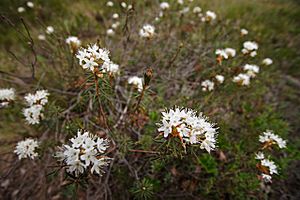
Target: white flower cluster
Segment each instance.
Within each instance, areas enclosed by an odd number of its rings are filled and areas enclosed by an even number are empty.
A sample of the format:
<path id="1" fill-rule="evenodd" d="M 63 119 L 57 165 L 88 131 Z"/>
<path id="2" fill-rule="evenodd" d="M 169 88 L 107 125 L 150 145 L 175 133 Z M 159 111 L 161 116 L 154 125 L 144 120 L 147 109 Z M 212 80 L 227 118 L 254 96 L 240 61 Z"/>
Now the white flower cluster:
<path id="1" fill-rule="evenodd" d="M 219 57 L 223 59 L 226 59 L 235 57 L 236 53 L 236 50 L 232 48 L 226 48 L 224 49 L 217 49 L 215 52 L 215 54 Z"/>
<path id="2" fill-rule="evenodd" d="M 259 71 L 260 70 L 259 66 L 251 64 L 246 64 L 243 66 L 243 70 L 247 72 L 247 74 L 250 78 L 254 78 Z"/>
<path id="3" fill-rule="evenodd" d="M 244 54 L 250 55 L 251 57 L 255 57 L 257 55 L 258 45 L 256 42 L 248 41 L 247 41 L 243 43 L 243 47 L 242 52 Z"/>
<path id="4" fill-rule="evenodd" d="M 131 76 L 133 77 L 129 77 L 128 80 L 128 84 L 131 84 L 136 86 L 139 92 L 141 92 L 143 89 L 143 79 L 139 77 L 135 76 Z"/>
<path id="5" fill-rule="evenodd" d="M 153 37 L 155 33 L 155 27 L 149 24 L 145 24 L 142 28 L 139 33 L 140 37 L 148 39 L 154 38 Z"/>
<path id="6" fill-rule="evenodd" d="M 77 38 L 79 37 L 74 36 L 70 36 L 65 40 L 66 44 L 68 44 L 73 50 L 74 48 L 74 50 L 79 48 L 81 44 L 81 41 Z"/>
<path id="7" fill-rule="evenodd" d="M 286 140 L 283 140 L 282 138 L 275 134 L 274 133 L 272 130 L 266 130 L 266 131 L 262 133 L 263 134 L 259 136 L 259 142 L 264 143 L 262 144 L 268 145 L 277 144 L 279 148 L 286 148 Z"/>
<path id="8" fill-rule="evenodd" d="M 258 167 L 262 172 L 261 176 L 263 181 L 268 182 L 266 183 L 271 182 L 272 176 L 270 175 L 277 174 L 278 174 L 277 167 L 274 162 L 270 160 L 265 158 L 265 156 L 262 152 L 258 152 L 255 158 L 258 160 L 260 160 L 260 163 Z"/>
<path id="9" fill-rule="evenodd" d="M 233 82 L 239 83 L 241 85 L 246 86 L 250 85 L 250 76 L 247 74 L 239 73 L 241 74 L 239 74 L 233 78 Z"/>
<path id="10" fill-rule="evenodd" d="M 28 94 L 24 97 L 29 107 L 24 109 L 23 108 L 23 113 L 27 122 L 30 124 L 39 124 L 41 119 L 43 119 L 44 116 L 42 112 L 43 110 L 43 106 L 48 102 L 48 98 L 49 94 L 47 90 L 40 90 L 33 94 Z"/>
<path id="11" fill-rule="evenodd" d="M 67 172 L 74 174 L 76 176 L 85 172 L 90 168 L 91 173 L 96 173 L 100 175 L 102 174 L 102 168 L 108 165 L 110 158 L 103 155 L 109 146 L 108 144 L 108 140 L 98 137 L 86 131 L 79 130 L 76 136 L 70 139 L 71 145 L 63 145 L 57 153 L 56 156 L 57 157 L 67 164 Z"/>
<path id="12" fill-rule="evenodd" d="M 15 97 L 15 90 L 12 88 L 8 89 L 0 89 L 0 108 L 5 107 L 12 101 L 14 101 Z"/>
<path id="13" fill-rule="evenodd" d="M 118 71 L 119 67 L 119 66 L 115 64 L 110 60 L 109 55 L 109 51 L 105 49 L 100 48 L 97 44 L 92 45 L 88 46 L 88 48 L 83 48 L 79 50 L 76 56 L 79 60 L 79 64 L 81 65 L 83 69 L 88 69 L 93 72 L 95 73 L 100 71 L 101 72 L 109 72 L 114 73 Z"/>
<path id="14" fill-rule="evenodd" d="M 207 12 L 206 10 L 204 17 L 203 15 L 199 15 L 202 16 L 201 19 L 202 22 L 212 22 L 216 20 L 217 16 L 215 12 L 208 10 Z"/>
<path id="15" fill-rule="evenodd" d="M 267 66 L 273 64 L 273 60 L 269 58 L 265 58 L 262 62 L 262 64 Z"/>
<path id="16" fill-rule="evenodd" d="M 166 10 L 170 8 L 170 6 L 168 2 L 162 2 L 161 4 L 160 2 L 160 7 L 162 10 Z"/>
<path id="17" fill-rule="evenodd" d="M 19 159 L 25 158 L 29 158 L 33 159 L 39 155 L 37 154 L 39 153 L 35 152 L 39 145 L 38 142 L 32 139 L 26 139 L 22 141 L 20 141 L 18 142 L 16 147 L 14 151 L 18 156 Z"/>
<path id="18" fill-rule="evenodd" d="M 223 75 L 216 75 L 215 77 L 217 81 L 221 84 L 224 82 L 225 78 Z"/>
<path id="19" fill-rule="evenodd" d="M 206 80 L 201 83 L 202 89 L 202 91 L 212 91 L 214 88 L 214 82 L 213 82 L 209 80 Z"/>
<path id="20" fill-rule="evenodd" d="M 248 33 L 248 30 L 243 28 L 243 29 L 240 30 L 241 35 L 243 36 L 248 35 L 249 31 Z"/>
<path id="21" fill-rule="evenodd" d="M 217 128 L 214 127 L 214 124 L 209 123 L 206 118 L 200 113 L 198 116 L 197 113 L 191 109 L 181 108 L 177 108 L 173 109 L 169 109 L 169 111 L 162 112 L 163 119 L 162 117 L 161 123 L 157 124 L 159 126 L 158 131 L 163 133 L 164 138 L 171 137 L 179 137 L 183 145 L 188 144 L 200 144 L 200 148 L 205 150 L 209 152 L 215 149 L 216 145 Z"/>

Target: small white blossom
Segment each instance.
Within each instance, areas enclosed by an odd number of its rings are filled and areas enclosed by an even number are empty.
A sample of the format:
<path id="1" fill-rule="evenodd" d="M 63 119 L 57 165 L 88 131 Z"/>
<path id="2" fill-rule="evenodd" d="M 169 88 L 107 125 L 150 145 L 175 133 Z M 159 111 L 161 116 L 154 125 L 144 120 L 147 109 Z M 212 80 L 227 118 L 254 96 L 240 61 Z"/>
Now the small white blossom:
<path id="1" fill-rule="evenodd" d="M 205 17 L 205 21 L 210 22 L 216 20 L 217 15 L 216 14 L 215 12 L 211 11 L 206 11 L 205 15 L 206 13 Z"/>
<path id="2" fill-rule="evenodd" d="M 119 14 L 118 13 L 114 13 L 112 16 L 113 19 L 118 19 L 119 18 Z"/>
<path id="3" fill-rule="evenodd" d="M 113 29 L 108 29 L 106 32 L 108 36 L 112 36 L 116 34 L 115 33 Z"/>
<path id="4" fill-rule="evenodd" d="M 108 165 L 110 158 L 106 157 L 103 155 L 109 146 L 108 144 L 108 140 L 101 138 L 91 134 L 87 131 L 83 131 L 79 130 L 76 136 L 70 139 L 71 143 L 71 146 L 67 145 L 63 145 L 56 154 L 56 157 L 63 161 L 67 166 L 67 172 L 74 174 L 76 176 L 83 173 L 89 169 L 90 169 L 91 173 L 96 173 L 101 175 L 103 167 Z"/>
<path id="5" fill-rule="evenodd" d="M 54 28 L 52 26 L 48 26 L 46 29 L 46 33 L 50 35 L 50 34 L 54 33 Z"/>
<path id="6" fill-rule="evenodd" d="M 41 34 L 39 34 L 38 37 L 38 39 L 42 41 L 46 40 L 46 39 L 45 35 Z"/>
<path id="7" fill-rule="evenodd" d="M 258 152 L 255 157 L 255 159 L 260 160 L 264 159 L 265 157 L 263 153 L 262 152 Z"/>
<path id="8" fill-rule="evenodd" d="M 269 58 L 265 58 L 262 62 L 262 64 L 266 65 L 267 66 L 273 64 L 273 60 Z"/>
<path id="9" fill-rule="evenodd" d="M 132 5 L 128 5 L 127 9 L 129 10 L 133 8 L 133 6 Z"/>
<path id="10" fill-rule="evenodd" d="M 117 22 L 113 23 L 111 27 L 113 28 L 111 29 L 116 29 L 120 24 L 120 22 Z"/>
<path id="11" fill-rule="evenodd" d="M 286 140 L 283 140 L 282 138 L 275 134 L 274 133 L 272 130 L 266 130 L 266 131 L 262 133 L 263 134 L 259 136 L 259 140 L 261 143 L 265 143 L 270 145 L 275 144 L 276 144 L 280 147 L 278 148 L 286 148 Z"/>
<path id="12" fill-rule="evenodd" d="M 274 174 L 278 174 L 277 170 L 277 166 L 275 165 L 274 161 L 272 161 L 268 159 L 262 159 L 261 161 L 261 165 L 268 168 L 269 172 L 270 175 Z"/>
<path id="13" fill-rule="evenodd" d="M 150 39 L 154 36 L 155 32 L 155 27 L 151 25 L 147 24 L 143 26 L 142 29 L 140 29 L 139 35 L 144 38 Z"/>
<path id="14" fill-rule="evenodd" d="M 183 0 L 177 0 L 178 4 L 182 5 L 184 2 Z"/>
<path id="15" fill-rule="evenodd" d="M 136 86 L 139 92 L 141 92 L 143 89 L 143 79 L 139 77 L 135 76 L 133 76 L 128 79 L 128 84 L 132 84 Z"/>
<path id="16" fill-rule="evenodd" d="M 18 7 L 17 11 L 20 13 L 21 13 L 25 12 L 25 8 L 23 7 Z"/>
<path id="17" fill-rule="evenodd" d="M 259 71 L 260 70 L 259 66 L 251 64 L 246 64 L 243 66 L 243 70 L 247 72 L 248 75 L 252 78 L 254 78 Z"/>
<path id="18" fill-rule="evenodd" d="M 242 73 L 238 75 L 233 78 L 233 82 L 239 83 L 240 84 L 246 86 L 250 85 L 250 76 L 247 74 L 242 74 Z"/>
<path id="19" fill-rule="evenodd" d="M 40 120 L 42 120 L 44 116 L 42 112 L 43 108 L 43 106 L 41 105 L 32 105 L 31 107 L 23 109 L 23 113 L 27 122 L 29 123 L 27 124 L 33 124 L 31 125 L 38 124 L 40 123 Z"/>
<path id="20" fill-rule="evenodd" d="M 125 8 L 127 7 L 127 4 L 124 2 L 122 2 L 121 5 L 124 9 Z"/>
<path id="21" fill-rule="evenodd" d="M 215 52 L 216 55 L 224 59 L 228 59 L 228 55 L 224 49 L 217 49 Z"/>
<path id="22" fill-rule="evenodd" d="M 34 6 L 35 5 L 31 2 L 29 0 L 26 4 L 29 8 L 33 8 Z"/>
<path id="23" fill-rule="evenodd" d="M 157 124 L 159 126 L 158 131 L 162 133 L 165 138 L 170 137 L 179 137 L 183 145 L 188 144 L 199 144 L 201 149 L 205 149 L 209 152 L 215 148 L 216 143 L 217 129 L 213 126 L 215 125 L 208 122 L 206 117 L 202 115 L 202 113 L 197 114 L 196 112 L 190 109 L 178 108 L 173 109 L 169 109 L 168 111 L 162 112 L 162 118 L 161 123 Z"/>
<path id="24" fill-rule="evenodd" d="M 188 7 L 184 7 L 183 9 L 178 12 L 183 15 L 189 12 L 190 10 L 190 8 Z"/>
<path id="25" fill-rule="evenodd" d="M 165 10 L 169 9 L 170 6 L 168 2 L 163 2 L 160 4 L 160 8 L 163 10 Z"/>
<path id="26" fill-rule="evenodd" d="M 35 152 L 36 150 L 39 146 L 38 142 L 32 139 L 26 139 L 22 141 L 20 141 L 18 142 L 16 147 L 14 151 L 18 156 L 19 160 L 23 158 L 29 158 L 33 159 L 37 157 L 39 153 Z"/>
<path id="27" fill-rule="evenodd" d="M 194 7 L 193 9 L 193 13 L 197 14 L 201 12 L 203 10 L 201 8 L 197 6 L 198 7 Z"/>
<path id="28" fill-rule="evenodd" d="M 248 54 L 252 57 L 255 57 L 257 55 L 258 45 L 256 42 L 248 41 L 247 41 L 243 43 L 243 47 L 242 52 L 244 54 Z"/>
<path id="29" fill-rule="evenodd" d="M 202 89 L 202 91 L 212 91 L 214 88 L 214 82 L 213 82 L 209 80 L 206 80 L 201 83 Z"/>
<path id="30" fill-rule="evenodd" d="M 39 90 L 34 94 L 29 93 L 24 97 L 28 105 L 31 106 L 35 104 L 42 105 L 42 106 L 46 104 L 48 102 L 48 98 L 49 94 L 47 90 Z"/>
<path id="31" fill-rule="evenodd" d="M 215 77 L 217 81 L 221 84 L 223 83 L 225 79 L 223 75 L 216 75 Z"/>
<path id="32" fill-rule="evenodd" d="M 3 107 L 7 106 L 10 102 L 15 100 L 15 90 L 12 88 L 8 89 L 0 89 L 0 108 Z"/>
<path id="33" fill-rule="evenodd" d="M 66 43 L 72 47 L 73 49 L 73 47 L 76 48 L 80 47 L 81 43 L 81 41 L 77 38 L 79 37 L 74 36 L 70 36 L 66 39 Z"/>
<path id="34" fill-rule="evenodd" d="M 225 48 L 225 52 L 228 56 L 229 57 L 235 57 L 236 54 L 236 50 L 232 48 Z"/>
<path id="35" fill-rule="evenodd" d="M 262 176 L 261 174 L 263 181 L 267 183 L 272 182 L 271 180 L 272 178 L 270 175 L 262 173 Z"/>
<path id="36" fill-rule="evenodd" d="M 105 4 L 109 7 L 113 7 L 114 5 L 115 4 L 111 1 L 109 1 Z"/>
<path id="37" fill-rule="evenodd" d="M 248 34 L 248 30 L 247 30 L 243 28 L 243 29 L 240 30 L 241 35 L 244 36 Z"/>

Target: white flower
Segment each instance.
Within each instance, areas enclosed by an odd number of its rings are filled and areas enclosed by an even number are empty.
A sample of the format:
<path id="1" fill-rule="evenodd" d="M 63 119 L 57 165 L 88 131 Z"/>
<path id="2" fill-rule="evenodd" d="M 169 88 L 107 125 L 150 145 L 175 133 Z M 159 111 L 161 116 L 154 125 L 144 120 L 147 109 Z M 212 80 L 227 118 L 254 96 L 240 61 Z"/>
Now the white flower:
<path id="1" fill-rule="evenodd" d="M 38 37 L 39 40 L 46 40 L 46 39 L 45 35 L 41 34 L 39 34 Z"/>
<path id="2" fill-rule="evenodd" d="M 75 176 L 79 176 L 77 175 L 84 173 L 84 171 L 86 167 L 83 162 L 82 162 L 79 160 L 73 160 L 75 161 L 71 161 L 69 164 L 69 167 L 67 168 L 67 172 L 72 173 L 76 174 L 75 175 Z"/>
<path id="3" fill-rule="evenodd" d="M 273 60 L 269 58 L 265 58 L 262 62 L 262 64 L 267 65 L 267 66 L 273 64 Z"/>
<path id="4" fill-rule="evenodd" d="M 250 54 L 251 57 L 255 57 L 257 55 L 257 51 L 252 51 Z"/>
<path id="5" fill-rule="evenodd" d="M 240 30 L 241 35 L 243 36 L 248 34 L 248 30 L 247 30 L 243 28 L 243 29 Z"/>
<path id="6" fill-rule="evenodd" d="M 120 22 L 117 22 L 113 23 L 111 27 L 113 28 L 111 29 L 116 29 L 120 24 Z"/>
<path id="7" fill-rule="evenodd" d="M 142 29 L 140 29 L 139 35 L 144 38 L 145 38 L 149 39 L 153 37 L 155 33 L 155 27 L 151 25 L 147 24 L 143 26 Z"/>
<path id="8" fill-rule="evenodd" d="M 277 169 L 277 167 L 274 162 L 268 159 L 262 159 L 261 161 L 261 165 L 268 168 L 269 172 L 269 174 L 278 174 Z"/>
<path id="9" fill-rule="evenodd" d="M 239 75 L 234 77 L 233 80 L 233 82 L 239 83 L 239 84 L 247 86 L 248 85 L 250 85 L 250 76 L 247 74 L 241 74 L 243 73 L 239 74 Z"/>
<path id="10" fill-rule="evenodd" d="M 165 138 L 170 137 L 179 137 L 183 144 L 200 144 L 200 149 L 205 149 L 209 152 L 215 148 L 217 131 L 213 124 L 209 123 L 206 118 L 201 114 L 203 113 L 198 114 L 194 111 L 190 109 L 178 108 L 174 109 L 169 109 L 169 111 L 162 112 L 163 119 L 162 117 L 161 123 L 157 124 L 159 126 L 158 131 L 162 133 Z"/>
<path id="11" fill-rule="evenodd" d="M 103 71 L 109 73 L 115 74 L 119 72 L 119 65 L 112 62 L 108 63 L 107 61 L 104 66 L 103 64 Z"/>
<path id="12" fill-rule="evenodd" d="M 203 10 L 201 8 L 197 6 L 198 7 L 194 7 L 193 9 L 193 13 L 197 14 L 201 12 Z"/>
<path id="13" fill-rule="evenodd" d="M 216 75 L 215 77 L 217 81 L 221 84 L 223 83 L 225 79 L 223 75 Z"/>
<path id="14" fill-rule="evenodd" d="M 112 36 L 116 34 L 115 33 L 113 29 L 108 29 L 106 32 L 108 36 Z"/>
<path id="15" fill-rule="evenodd" d="M 182 0 L 177 0 L 178 4 L 182 4 L 181 5 L 185 2 Z"/>
<path id="16" fill-rule="evenodd" d="M 210 22 L 210 21 L 214 21 L 216 18 L 217 17 L 215 13 L 211 11 L 206 11 L 205 20 L 205 21 Z"/>
<path id="17" fill-rule="evenodd" d="M 22 141 L 20 141 L 18 142 L 16 147 L 14 151 L 18 156 L 19 160 L 23 158 L 29 158 L 33 159 L 37 157 L 39 153 L 35 152 L 39 145 L 38 142 L 32 139 L 26 139 Z"/>
<path id="18" fill-rule="evenodd" d="M 72 47 L 74 47 L 78 48 L 81 44 L 81 41 L 77 38 L 79 37 L 74 36 L 70 36 L 66 39 L 66 43 Z"/>
<path id="19" fill-rule="evenodd" d="M 31 106 L 35 104 L 38 104 L 43 106 L 44 105 L 48 102 L 48 96 L 50 95 L 47 90 L 39 90 L 34 94 L 29 93 L 24 97 L 28 105 Z"/>
<path id="20" fill-rule="evenodd" d="M 124 2 L 122 2 L 121 5 L 124 9 L 125 8 L 127 7 L 127 4 Z"/>
<path id="21" fill-rule="evenodd" d="M 243 68 L 243 70 L 247 72 L 248 75 L 252 78 L 254 78 L 259 71 L 260 70 L 259 66 L 255 65 L 247 64 L 245 64 Z"/>
<path id="22" fill-rule="evenodd" d="M 242 52 L 244 54 L 248 54 L 252 57 L 255 57 L 257 55 L 258 45 L 256 42 L 248 41 L 247 41 L 243 43 L 243 47 Z"/>
<path id="23" fill-rule="evenodd" d="M 31 107 L 23 109 L 23 114 L 25 117 L 26 121 L 30 124 L 34 125 L 35 124 L 39 124 L 41 119 L 43 119 L 44 116 L 42 112 L 43 108 L 43 106 L 41 105 L 32 105 Z"/>
<path id="24" fill-rule="evenodd" d="M 215 54 L 221 57 L 221 58 L 228 59 L 228 55 L 225 50 L 221 49 L 217 49 L 215 52 Z"/>
<path id="25" fill-rule="evenodd" d="M 163 2 L 160 4 L 160 8 L 163 10 L 166 10 L 170 8 L 168 7 L 170 7 L 168 2 Z"/>
<path id="26" fill-rule="evenodd" d="M 97 150 L 96 150 L 92 148 L 92 149 L 85 150 L 85 153 L 80 156 L 80 159 L 85 162 L 85 165 L 88 166 L 91 164 L 89 163 L 93 163 L 97 160 L 96 156 L 97 152 Z"/>
<path id="27" fill-rule="evenodd" d="M 132 5 L 128 5 L 127 9 L 129 10 L 133 8 L 133 6 Z"/>
<path id="28" fill-rule="evenodd" d="M 262 152 L 258 152 L 255 157 L 255 159 L 260 160 L 264 159 L 265 157 L 263 153 Z"/>
<path id="29" fill-rule="evenodd" d="M 26 4 L 29 8 L 33 8 L 34 6 L 35 5 L 31 2 L 29 0 Z"/>
<path id="30" fill-rule="evenodd" d="M 102 168 L 106 166 L 108 166 L 109 159 L 105 158 L 99 158 L 101 159 L 97 159 L 94 163 L 93 161 L 93 165 L 91 169 L 91 173 L 97 172 L 95 173 L 101 175 L 102 173 Z"/>
<path id="31" fill-rule="evenodd" d="M 25 12 L 25 8 L 23 7 L 18 7 L 17 11 L 20 13 L 21 13 Z"/>
<path id="32" fill-rule="evenodd" d="M 188 7 L 184 7 L 183 9 L 178 12 L 181 14 L 185 14 L 189 12 L 190 10 L 190 8 Z"/>
<path id="33" fill-rule="evenodd" d="M 214 88 L 214 82 L 213 82 L 209 80 L 206 80 L 201 83 L 202 89 L 202 91 L 212 91 Z"/>
<path id="34" fill-rule="evenodd" d="M 76 56 L 79 60 L 79 64 L 81 65 L 83 69 L 88 69 L 93 72 L 94 72 L 95 68 L 100 69 L 98 70 L 103 70 L 103 66 L 105 66 L 109 64 L 111 62 L 109 56 L 109 51 L 105 49 L 100 48 L 97 44 L 93 44 L 95 45 L 89 45 L 88 48 L 82 48 L 77 52 Z"/>
<path id="35" fill-rule="evenodd" d="M 273 178 L 271 176 L 266 174 L 262 173 L 262 176 L 261 174 L 263 181 L 267 183 L 272 182 L 271 179 Z"/>
<path id="36" fill-rule="evenodd" d="M 259 136 L 259 140 L 261 143 L 265 143 L 270 145 L 275 144 L 276 144 L 280 147 L 278 148 L 286 148 L 286 140 L 284 140 L 280 137 L 278 135 L 274 134 L 272 130 L 266 130 L 266 131 L 262 133 L 263 134 Z"/>
<path id="37" fill-rule="evenodd" d="M 77 134 L 78 135 L 70 139 L 72 146 L 67 145 L 63 145 L 56 154 L 57 158 L 66 163 L 67 167 L 67 172 L 72 173 L 76 176 L 83 173 L 90 168 L 92 173 L 96 172 L 97 174 L 101 175 L 103 167 L 108 165 L 110 158 L 108 158 L 103 155 L 109 146 L 107 140 L 103 139 L 91 134 L 87 131 L 78 130 Z"/>
<path id="38" fill-rule="evenodd" d="M 139 92 L 141 92 L 143 89 L 143 79 L 139 77 L 135 76 L 133 76 L 128 79 L 128 84 L 132 84 L 136 86 Z"/>
<path id="39" fill-rule="evenodd" d="M 235 57 L 236 54 L 236 50 L 232 48 L 225 48 L 225 52 L 228 56 L 229 57 Z"/>
<path id="40" fill-rule="evenodd" d="M 114 6 L 114 3 L 112 1 L 108 1 L 106 4 L 107 6 L 112 7 Z"/>
<path id="41" fill-rule="evenodd" d="M 0 108 L 3 107 L 7 106 L 10 103 L 8 102 L 14 101 L 15 97 L 15 90 L 12 88 L 8 89 L 0 89 Z"/>
<path id="42" fill-rule="evenodd" d="M 119 14 L 118 13 L 114 13 L 112 16 L 113 19 L 118 19 L 119 18 Z"/>
<path id="43" fill-rule="evenodd" d="M 46 33 L 50 35 L 51 34 L 54 32 L 54 28 L 51 26 L 47 26 L 46 31 Z"/>

